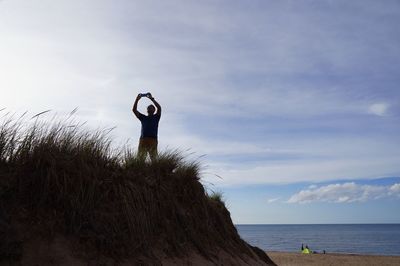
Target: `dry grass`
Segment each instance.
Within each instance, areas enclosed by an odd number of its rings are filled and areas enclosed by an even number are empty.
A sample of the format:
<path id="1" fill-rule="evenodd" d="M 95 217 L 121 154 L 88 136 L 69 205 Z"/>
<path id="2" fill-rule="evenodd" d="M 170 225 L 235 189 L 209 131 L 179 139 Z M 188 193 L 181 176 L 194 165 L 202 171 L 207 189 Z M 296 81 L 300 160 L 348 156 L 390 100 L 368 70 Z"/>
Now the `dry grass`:
<path id="1" fill-rule="evenodd" d="M 207 195 L 209 198 L 210 199 L 225 205 L 225 203 L 223 195 L 224 194 L 220 191 L 210 191 L 212 192 Z"/>
<path id="2" fill-rule="evenodd" d="M 50 235 L 59 233 L 77 238 L 83 247 L 116 258 L 140 255 L 152 256 L 152 251 L 158 249 L 172 256 L 179 256 L 190 250 L 196 250 L 207 257 L 211 257 L 216 246 L 230 253 L 250 254 L 248 246 L 239 237 L 219 194 L 208 197 L 199 179 L 199 163 L 185 161 L 183 155 L 176 151 L 172 151 L 161 153 L 155 161 L 149 162 L 142 160 L 130 149 L 114 150 L 106 131 L 88 131 L 70 121 L 47 123 L 38 121 L 26 127 L 23 118 L 12 118 L 4 118 L 0 126 L 0 207 L 10 216 L 22 223 L 41 228 Z"/>

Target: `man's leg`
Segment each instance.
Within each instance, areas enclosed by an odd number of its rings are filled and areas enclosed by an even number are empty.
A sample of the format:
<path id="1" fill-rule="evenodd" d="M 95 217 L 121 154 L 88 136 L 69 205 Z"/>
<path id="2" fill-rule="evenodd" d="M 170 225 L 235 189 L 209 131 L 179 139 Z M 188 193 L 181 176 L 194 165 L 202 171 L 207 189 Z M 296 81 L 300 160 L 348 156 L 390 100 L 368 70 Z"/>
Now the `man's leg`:
<path id="1" fill-rule="evenodd" d="M 143 138 L 139 139 L 138 154 L 139 159 L 141 160 L 145 160 L 147 155 L 147 152 L 145 139 L 141 139 Z"/>
<path id="2" fill-rule="evenodd" d="M 157 139 L 151 139 L 149 142 L 149 154 L 152 161 L 154 161 L 158 155 L 158 151 L 157 150 L 158 143 Z"/>

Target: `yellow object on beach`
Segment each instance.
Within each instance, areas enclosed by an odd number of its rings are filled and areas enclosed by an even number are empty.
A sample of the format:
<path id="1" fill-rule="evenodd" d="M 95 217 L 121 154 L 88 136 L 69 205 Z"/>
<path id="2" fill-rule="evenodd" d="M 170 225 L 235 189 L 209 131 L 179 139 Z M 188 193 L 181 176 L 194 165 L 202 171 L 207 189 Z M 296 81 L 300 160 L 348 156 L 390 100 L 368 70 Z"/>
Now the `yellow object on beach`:
<path id="1" fill-rule="evenodd" d="M 302 254 L 310 254 L 311 253 L 309 249 L 307 248 L 306 248 L 302 250 Z"/>

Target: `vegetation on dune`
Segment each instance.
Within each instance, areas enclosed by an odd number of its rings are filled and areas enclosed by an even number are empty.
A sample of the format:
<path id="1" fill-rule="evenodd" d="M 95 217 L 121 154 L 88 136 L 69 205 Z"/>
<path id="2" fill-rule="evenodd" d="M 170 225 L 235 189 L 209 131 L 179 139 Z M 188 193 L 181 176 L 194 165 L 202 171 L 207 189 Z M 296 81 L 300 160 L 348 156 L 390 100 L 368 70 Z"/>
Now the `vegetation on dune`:
<path id="1" fill-rule="evenodd" d="M 230 215 L 223 203 L 221 195 L 216 194 L 208 196 L 199 180 L 199 163 L 185 161 L 181 153 L 175 151 L 163 152 L 155 161 L 144 161 L 130 149 L 114 150 L 107 132 L 103 131 L 88 132 L 70 122 L 48 123 L 37 121 L 29 126 L 24 126 L 21 120 L 5 119 L 0 126 L 0 209 L 4 217 L 38 230 L 50 236 L 60 233 L 76 237 L 83 248 L 93 250 L 115 258 L 131 257 L 138 255 L 153 256 L 152 252 L 157 249 L 171 256 L 179 256 L 194 249 L 206 257 L 212 256 L 214 247 L 219 247 L 230 253 L 250 254 L 248 246 L 239 237 L 230 219 Z"/>
<path id="2" fill-rule="evenodd" d="M 223 197 L 223 193 L 220 191 L 213 191 L 207 196 L 212 200 L 213 200 L 217 202 L 219 202 L 225 205 L 224 199 Z"/>

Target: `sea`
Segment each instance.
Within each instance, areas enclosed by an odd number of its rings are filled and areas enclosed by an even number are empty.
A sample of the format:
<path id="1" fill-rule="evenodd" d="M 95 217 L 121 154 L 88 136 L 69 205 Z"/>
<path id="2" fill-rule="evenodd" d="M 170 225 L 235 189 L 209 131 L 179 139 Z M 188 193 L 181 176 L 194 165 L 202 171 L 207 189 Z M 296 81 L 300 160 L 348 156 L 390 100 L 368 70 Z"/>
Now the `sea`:
<path id="1" fill-rule="evenodd" d="M 400 224 L 328 224 L 284 225 L 235 225 L 242 239 L 252 245 L 267 251 L 300 252 L 302 243 L 307 246 L 313 251 L 321 253 L 325 250 L 326 253 L 389 255 L 400 256 Z"/>

